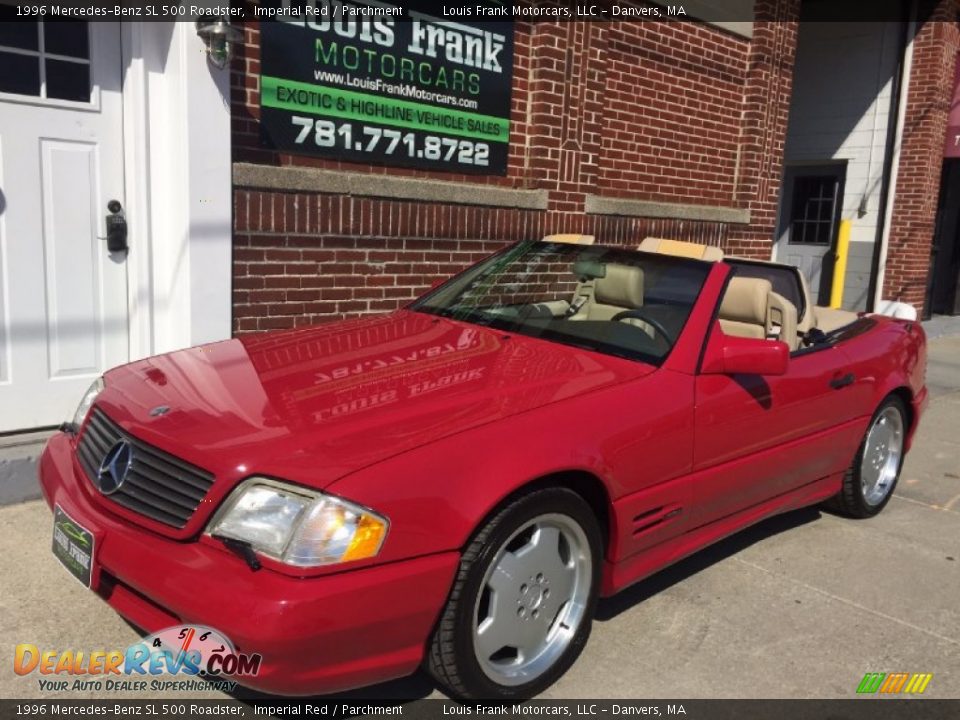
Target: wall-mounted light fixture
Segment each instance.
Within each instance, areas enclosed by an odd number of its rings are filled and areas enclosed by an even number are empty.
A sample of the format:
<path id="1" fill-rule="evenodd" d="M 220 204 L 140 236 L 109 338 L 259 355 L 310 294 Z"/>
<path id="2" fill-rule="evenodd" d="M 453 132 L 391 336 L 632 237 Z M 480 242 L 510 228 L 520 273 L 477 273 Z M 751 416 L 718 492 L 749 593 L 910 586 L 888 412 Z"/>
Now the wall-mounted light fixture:
<path id="1" fill-rule="evenodd" d="M 233 46 L 243 42 L 243 31 L 231 25 L 229 21 L 224 19 L 219 19 L 214 21 L 200 20 L 196 22 L 196 30 L 198 35 L 205 43 L 210 61 L 218 68 L 224 68 L 229 62 L 233 56 Z"/>

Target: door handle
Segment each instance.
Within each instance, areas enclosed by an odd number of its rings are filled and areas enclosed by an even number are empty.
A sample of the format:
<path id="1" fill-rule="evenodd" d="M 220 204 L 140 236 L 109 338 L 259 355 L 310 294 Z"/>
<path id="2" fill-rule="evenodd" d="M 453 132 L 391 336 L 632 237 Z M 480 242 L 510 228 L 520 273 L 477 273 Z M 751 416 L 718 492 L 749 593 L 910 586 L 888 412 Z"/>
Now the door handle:
<path id="1" fill-rule="evenodd" d="M 853 384 L 855 381 L 855 377 L 853 373 L 846 373 L 848 374 L 832 378 L 829 383 L 830 387 L 834 389 L 841 389 Z"/>
<path id="2" fill-rule="evenodd" d="M 127 224 L 124 211 L 120 202 L 116 200 L 111 200 L 108 204 L 108 210 L 110 214 L 106 216 L 105 220 L 107 235 L 107 246 L 110 253 L 126 252 L 128 250 L 127 233 Z"/>

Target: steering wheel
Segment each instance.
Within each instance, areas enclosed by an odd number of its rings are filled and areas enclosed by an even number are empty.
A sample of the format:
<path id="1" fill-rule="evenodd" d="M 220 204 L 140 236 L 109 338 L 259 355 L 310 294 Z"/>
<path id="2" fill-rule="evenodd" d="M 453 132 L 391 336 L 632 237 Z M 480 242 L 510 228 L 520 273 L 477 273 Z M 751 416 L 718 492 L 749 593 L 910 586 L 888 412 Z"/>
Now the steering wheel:
<path id="1" fill-rule="evenodd" d="M 670 334 L 659 321 L 648 316 L 643 308 L 636 308 L 622 311 L 614 315 L 610 321 L 620 321 L 628 319 L 637 319 L 647 324 L 663 337 L 668 343 L 674 341 Z"/>

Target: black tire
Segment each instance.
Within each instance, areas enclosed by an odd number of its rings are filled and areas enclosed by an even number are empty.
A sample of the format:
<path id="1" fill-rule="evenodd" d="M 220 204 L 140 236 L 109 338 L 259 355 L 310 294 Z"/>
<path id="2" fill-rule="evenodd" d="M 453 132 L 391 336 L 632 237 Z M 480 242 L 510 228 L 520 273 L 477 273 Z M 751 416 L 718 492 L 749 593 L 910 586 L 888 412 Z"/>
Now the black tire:
<path id="1" fill-rule="evenodd" d="M 473 536 L 464 552 L 446 605 L 438 621 L 429 645 L 425 666 L 434 679 L 454 697 L 464 699 L 522 700 L 537 695 L 559 679 L 578 657 L 588 640 L 597 603 L 601 573 L 603 540 L 598 522 L 589 505 L 577 493 L 565 488 L 547 488 L 533 491 L 510 502 L 494 513 Z M 564 651 L 550 667 L 532 681 L 519 685 L 500 684 L 491 679 L 480 666 L 474 646 L 475 607 L 488 569 L 509 539 L 528 522 L 547 513 L 562 514 L 576 522 L 585 533 L 592 558 L 592 578 L 584 613 L 579 627 Z"/>
<path id="2" fill-rule="evenodd" d="M 897 485 L 906 452 L 901 451 L 899 462 L 895 478 L 886 495 L 879 503 L 869 504 L 864 494 L 860 469 L 863 458 L 867 437 L 876 420 L 889 408 L 894 408 L 899 414 L 905 434 L 909 428 L 908 416 L 904 402 L 897 395 L 890 395 L 883 401 L 872 416 L 866 432 L 851 465 L 844 474 L 840 492 L 824 504 L 828 509 L 852 518 L 863 519 L 873 517 L 883 510 L 892 497 Z"/>

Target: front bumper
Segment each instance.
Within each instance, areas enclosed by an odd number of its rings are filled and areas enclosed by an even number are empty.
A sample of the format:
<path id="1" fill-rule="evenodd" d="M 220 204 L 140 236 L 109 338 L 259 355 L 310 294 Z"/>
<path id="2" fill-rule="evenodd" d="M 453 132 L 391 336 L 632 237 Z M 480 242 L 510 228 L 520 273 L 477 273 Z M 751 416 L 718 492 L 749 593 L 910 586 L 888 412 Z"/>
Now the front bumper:
<path id="1" fill-rule="evenodd" d="M 149 632 L 184 623 L 208 625 L 221 631 L 233 641 L 238 651 L 263 655 L 260 671 L 255 677 L 233 678 L 245 685 L 267 692 L 293 695 L 334 692 L 411 674 L 421 662 L 428 637 L 447 597 L 460 556 L 452 551 L 379 566 L 309 578 L 295 578 L 266 569 L 254 572 L 236 555 L 205 543 L 176 541 L 156 535 L 99 509 L 91 501 L 92 487 L 76 461 L 70 437 L 59 432 L 50 439 L 41 457 L 38 471 L 42 490 L 48 505 L 59 504 L 70 516 L 94 533 L 96 540 L 91 582 L 93 589 L 127 620 Z"/>

